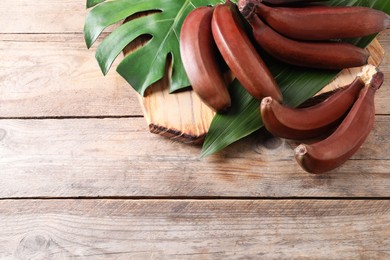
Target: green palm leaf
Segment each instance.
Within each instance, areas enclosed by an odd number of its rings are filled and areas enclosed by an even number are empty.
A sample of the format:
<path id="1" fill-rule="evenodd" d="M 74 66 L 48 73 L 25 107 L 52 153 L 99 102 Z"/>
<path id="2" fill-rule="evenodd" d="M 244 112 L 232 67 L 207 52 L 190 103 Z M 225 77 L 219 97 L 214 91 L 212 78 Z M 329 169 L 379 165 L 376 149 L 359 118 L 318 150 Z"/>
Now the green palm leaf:
<path id="1" fill-rule="evenodd" d="M 134 89 L 142 95 L 149 86 L 163 77 L 168 56 L 172 56 L 172 70 L 170 90 L 172 92 L 183 88 L 189 86 L 189 82 L 183 67 L 180 55 L 179 40 L 181 25 L 188 13 L 197 7 L 221 2 L 222 0 L 147 0 L 140 1 L 136 0 L 114 0 L 105 2 L 101 0 L 88 0 L 87 6 L 95 6 L 86 17 L 84 29 L 84 35 L 87 47 L 91 47 L 104 29 L 113 24 L 120 22 L 130 16 L 141 12 L 154 11 L 152 14 L 135 19 L 123 24 L 104 39 L 97 49 L 96 54 L 96 58 L 103 73 L 107 73 L 115 59 L 130 42 L 142 35 L 148 35 L 152 37 L 146 44 L 129 55 L 121 61 L 117 68 L 118 73 L 127 80 Z"/>
<path id="2" fill-rule="evenodd" d="M 249 96 L 238 82 L 234 82 L 231 87 L 232 94 L 234 98 L 231 111 L 227 114 L 222 115 L 218 114 L 214 117 L 204 143 L 201 156 L 206 156 L 218 151 L 261 128 L 263 125 L 261 121 L 259 109 L 259 102 Z M 281 89 L 283 93 L 285 103 L 291 106 L 297 106 L 318 92 L 334 78 L 340 72 L 317 70 L 303 69 L 281 63 L 262 53 L 264 60 L 270 69 Z M 365 6 L 381 10 L 390 14 L 390 1 L 386 0 L 352 0 L 348 1 L 342 0 L 333 0 L 327 2 L 328 5 L 339 6 L 337 5 L 347 6 Z M 353 43 L 361 47 L 366 47 L 372 40 L 374 36 L 349 40 Z"/>

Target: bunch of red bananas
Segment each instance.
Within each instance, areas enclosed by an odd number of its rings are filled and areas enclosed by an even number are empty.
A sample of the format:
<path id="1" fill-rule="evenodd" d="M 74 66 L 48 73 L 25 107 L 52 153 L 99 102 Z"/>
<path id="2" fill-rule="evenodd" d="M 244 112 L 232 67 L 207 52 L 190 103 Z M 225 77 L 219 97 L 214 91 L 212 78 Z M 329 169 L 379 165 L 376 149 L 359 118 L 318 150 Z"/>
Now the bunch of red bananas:
<path id="1" fill-rule="evenodd" d="M 183 64 L 193 89 L 207 105 L 217 112 L 224 112 L 230 107 L 231 101 L 228 90 L 229 79 L 226 75 L 229 70 L 250 94 L 261 102 L 261 114 L 265 126 L 272 134 L 283 138 L 299 140 L 313 138 L 323 135 L 331 130 L 335 131 L 320 142 L 307 145 L 300 145 L 296 150 L 296 160 L 308 172 L 319 173 L 331 170 L 339 166 L 352 156 L 365 140 L 372 128 L 375 116 L 374 95 L 383 82 L 383 74 L 376 69 L 370 67 L 351 84 L 322 102 L 311 107 L 295 109 L 282 105 L 283 96 L 273 76 L 259 54 L 257 48 L 261 49 L 277 59 L 289 64 L 304 67 L 335 70 L 361 66 L 367 64 L 369 56 L 367 50 L 338 40 L 344 38 L 362 37 L 380 32 L 387 27 L 389 19 L 388 15 L 380 11 L 364 7 L 337 7 L 308 4 L 319 0 L 240 0 L 238 6 L 227 0 L 225 4 L 195 8 L 185 19 L 180 33 L 180 47 Z M 243 16 L 252 28 L 251 35 L 247 34 L 243 24 Z M 298 6 L 289 6 L 293 3 L 299 3 Z"/>

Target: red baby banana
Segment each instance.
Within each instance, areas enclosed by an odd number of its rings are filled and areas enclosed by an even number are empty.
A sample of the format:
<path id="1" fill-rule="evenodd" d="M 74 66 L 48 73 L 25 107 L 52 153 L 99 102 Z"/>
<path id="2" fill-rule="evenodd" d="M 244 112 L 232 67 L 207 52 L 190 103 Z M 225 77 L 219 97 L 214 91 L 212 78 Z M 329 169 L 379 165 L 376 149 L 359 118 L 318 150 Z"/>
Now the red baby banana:
<path id="1" fill-rule="evenodd" d="M 308 145 L 304 144 L 299 145 L 295 150 L 295 157 L 299 165 L 306 171 L 312 173 L 323 173 L 332 170 L 341 165 L 351 157 L 359 148 L 363 143 L 369 134 L 374 124 L 375 112 L 374 96 L 376 91 L 383 83 L 384 77 L 381 72 L 377 72 L 372 78 L 371 82 L 364 87 L 360 94 L 358 99 L 354 104 L 348 114 L 340 125 L 331 136 L 325 139 L 316 143 Z"/>
<path id="2" fill-rule="evenodd" d="M 267 130 L 274 135 L 282 138 L 291 139 L 308 139 L 320 136 L 329 131 L 337 124 L 350 108 L 358 97 L 361 90 L 365 85 L 365 82 L 358 76 L 352 83 L 337 92 L 320 103 L 306 108 L 296 109 L 281 105 L 270 97 L 264 98 L 261 103 L 261 114 L 264 125 Z"/>
<path id="3" fill-rule="evenodd" d="M 260 3 L 262 1 L 254 0 L 256 3 L 255 12 L 275 30 L 284 35 L 290 38 L 304 40 L 323 40 L 345 38 L 361 37 L 377 33 L 385 29 L 389 22 L 389 16 L 384 12 L 370 8 L 364 7 L 351 7 L 345 6 L 341 7 L 331 6 L 311 6 L 298 8 L 282 7 L 270 7 Z"/>
<path id="4" fill-rule="evenodd" d="M 239 20 L 239 14 L 236 5 L 227 0 L 225 4 L 220 4 L 216 6 L 213 14 L 212 25 L 212 32 L 217 46 L 229 68 L 247 91 L 254 97 L 260 100 L 266 96 L 270 96 L 279 101 L 282 101 L 282 94 L 270 72 L 252 44 L 245 32 Z"/>
<path id="5" fill-rule="evenodd" d="M 227 110 L 231 106 L 231 101 L 227 86 L 223 76 L 223 71 L 218 61 L 218 57 L 219 53 L 214 41 L 211 30 L 211 22 L 214 8 L 205 6 L 194 9 L 186 18 L 183 23 L 180 35 L 180 47 L 181 55 L 184 67 L 190 81 L 193 89 L 206 104 L 213 109 L 220 112 Z"/>
<path id="6" fill-rule="evenodd" d="M 253 29 L 253 33 L 255 40 L 267 53 L 284 62 L 294 65 L 313 68 L 326 69 L 340 69 L 361 66 L 368 63 L 367 62 L 369 55 L 368 51 L 348 43 L 324 42 L 305 42 L 292 40 L 281 35 L 268 26 L 255 14 L 247 18 Z"/>

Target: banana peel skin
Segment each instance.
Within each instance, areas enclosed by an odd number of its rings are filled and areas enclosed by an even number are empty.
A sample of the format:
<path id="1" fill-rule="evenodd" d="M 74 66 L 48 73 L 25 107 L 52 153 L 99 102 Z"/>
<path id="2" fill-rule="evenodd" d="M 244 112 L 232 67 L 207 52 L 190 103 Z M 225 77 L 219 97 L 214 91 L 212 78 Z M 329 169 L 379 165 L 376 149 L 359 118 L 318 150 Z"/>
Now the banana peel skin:
<path id="1" fill-rule="evenodd" d="M 367 138 L 373 127 L 375 119 L 375 105 L 374 100 L 375 94 L 382 84 L 384 80 L 384 74 L 377 69 L 371 79 L 361 91 L 359 97 L 345 118 L 333 133 L 325 139 L 312 144 L 300 144 L 295 150 L 295 158 L 298 164 L 307 172 L 317 174 L 328 172 L 344 164 L 361 146 Z"/>
<path id="2" fill-rule="evenodd" d="M 214 41 L 211 29 L 211 24 L 214 8 L 208 6 L 204 6 L 195 9 L 187 16 L 183 23 L 180 35 L 180 50 L 184 68 L 191 83 L 193 91 L 201 98 L 204 103 L 217 112 L 224 112 L 228 110 L 231 105 L 231 99 L 228 90 L 228 85 L 224 77 L 224 73 L 219 52 Z"/>
<path id="3" fill-rule="evenodd" d="M 305 67 L 322 69 L 337 70 L 365 65 L 368 61 L 369 55 L 368 51 L 349 43 L 337 42 L 319 42 L 297 41 L 283 36 L 264 23 L 255 13 L 254 15 L 247 19 L 253 29 L 253 35 L 257 44 L 269 54 L 277 59 L 286 63 L 298 66 Z"/>
<path id="4" fill-rule="evenodd" d="M 212 20 L 212 31 L 216 44 L 226 63 L 234 75 L 247 91 L 254 97 L 259 100 L 267 96 L 271 96 L 275 99 L 281 102 L 283 98 L 282 94 L 273 76 L 263 61 L 247 35 L 238 17 L 240 15 L 236 5 L 227 0 L 226 3 L 217 5 L 215 7 Z"/>
<path id="5" fill-rule="evenodd" d="M 365 82 L 359 76 L 354 81 L 323 101 L 315 105 L 304 108 L 292 108 L 281 104 L 269 97 L 263 99 L 260 106 L 261 117 L 265 127 L 269 132 L 275 136 L 286 139 L 301 140 L 319 137 L 327 133 L 335 127 L 352 106 L 358 97 L 361 90 L 365 85 Z"/>
<path id="6" fill-rule="evenodd" d="M 347 6 L 326 6 L 322 5 L 304 6 L 299 8 L 287 7 L 273 7 L 266 5 L 264 1 L 256 0 L 245 0 L 240 5 L 241 11 L 246 18 L 255 13 L 271 27 L 279 33 L 289 38 L 293 39 L 309 41 L 319 41 L 335 39 L 362 37 L 377 33 L 386 29 L 389 23 L 389 16 L 384 12 L 367 7 Z"/>

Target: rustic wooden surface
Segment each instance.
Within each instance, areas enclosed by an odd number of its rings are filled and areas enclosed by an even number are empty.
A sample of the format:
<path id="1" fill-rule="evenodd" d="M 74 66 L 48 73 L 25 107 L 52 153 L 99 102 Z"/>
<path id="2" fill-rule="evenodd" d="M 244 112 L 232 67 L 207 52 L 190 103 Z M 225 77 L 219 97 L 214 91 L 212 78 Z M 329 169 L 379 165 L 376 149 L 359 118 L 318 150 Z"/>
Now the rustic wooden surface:
<path id="1" fill-rule="evenodd" d="M 331 173 L 317 176 L 305 173 L 295 163 L 292 156 L 293 143 L 270 137 L 261 131 L 231 146 L 219 153 L 204 159 L 199 158 L 200 147 L 179 143 L 150 133 L 135 93 L 113 70 L 103 77 L 94 58 L 94 49 L 87 50 L 83 41 L 82 30 L 86 13 L 84 1 L 69 0 L 3 1 L 0 7 L 0 141 L 0 259 L 288 259 L 390 259 L 390 141 L 390 55 L 386 55 L 380 67 L 387 77 L 376 98 L 377 115 L 375 126 L 366 143 L 345 165 Z M 379 40 L 386 52 L 390 53 L 390 29 L 380 34 Z"/>

